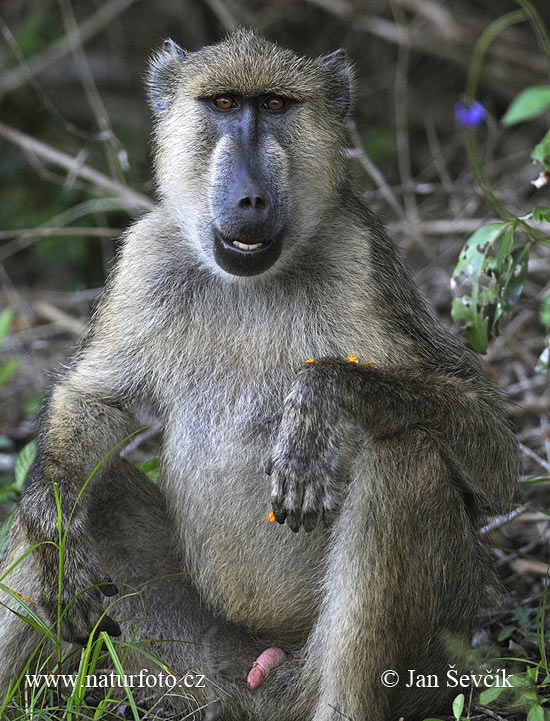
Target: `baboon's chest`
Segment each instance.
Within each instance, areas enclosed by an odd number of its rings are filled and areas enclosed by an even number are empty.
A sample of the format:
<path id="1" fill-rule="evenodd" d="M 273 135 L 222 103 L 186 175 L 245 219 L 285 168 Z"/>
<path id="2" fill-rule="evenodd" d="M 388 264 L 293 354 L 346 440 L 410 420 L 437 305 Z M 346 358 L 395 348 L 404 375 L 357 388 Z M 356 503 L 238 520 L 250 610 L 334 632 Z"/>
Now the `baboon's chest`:
<path id="1" fill-rule="evenodd" d="M 262 468 L 270 453 L 279 424 L 283 400 L 294 370 L 290 364 L 276 367 L 261 355 L 242 357 L 232 373 L 227 372 L 229 357 L 214 359 L 208 366 L 205 358 L 186 375 L 179 395 L 172 405 L 166 429 L 166 457 L 172 459 L 164 474 L 164 485 L 171 507 L 175 509 L 182 544 L 186 552 L 187 564 L 194 581 L 204 595 L 220 607 L 229 618 L 259 628 L 276 630 L 287 625 L 297 628 L 309 626 L 315 613 L 316 566 L 322 562 L 324 544 L 314 535 L 294 534 L 285 526 L 270 523 L 266 518 L 270 510 L 270 479 Z M 273 590 L 266 600 L 265 587 Z"/>

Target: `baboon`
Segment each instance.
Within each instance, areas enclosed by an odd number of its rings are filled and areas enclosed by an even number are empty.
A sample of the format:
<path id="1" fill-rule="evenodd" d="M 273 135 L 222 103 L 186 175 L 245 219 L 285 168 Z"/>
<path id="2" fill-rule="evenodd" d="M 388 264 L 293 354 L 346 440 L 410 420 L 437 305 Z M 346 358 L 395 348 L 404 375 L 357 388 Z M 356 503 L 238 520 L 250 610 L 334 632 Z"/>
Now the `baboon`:
<path id="1" fill-rule="evenodd" d="M 352 188 L 346 161 L 346 122 L 353 100 L 354 71 L 343 50 L 315 60 L 301 57 L 243 28 L 216 44 L 188 53 L 169 40 L 151 61 L 147 87 L 153 112 L 158 205 L 127 230 L 120 256 L 75 361 L 52 390 L 42 417 L 36 460 L 12 529 L 6 568 L 29 546 L 57 539 L 57 514 L 52 481 L 56 481 L 67 535 L 61 609 L 77 596 L 64 613 L 62 631 L 65 641 L 83 644 L 109 602 L 99 629 L 154 651 L 176 672 L 204 674 L 209 683 L 195 691 L 215 718 L 308 721 L 382 721 L 434 711 L 436 699 L 445 695 L 445 670 L 456 661 L 448 639 L 467 641 L 485 588 L 490 582 L 490 557 L 477 532 L 482 515 L 509 509 L 518 473 L 518 450 L 499 397 L 475 355 L 441 326 L 417 289 L 396 246 Z M 145 403 L 162 419 L 161 479 L 156 485 L 114 453 L 96 471 L 68 521 L 76 498 L 92 468 L 136 427 L 135 413 Z M 50 543 L 38 546 L 3 582 L 38 603 L 42 615 L 54 624 L 58 607 L 58 552 Z M 0 675 L 3 688 L 36 643 L 36 631 L 5 609 L 0 628 Z M 255 691 L 246 687 L 247 674 L 259 653 L 276 648 L 279 664 Z M 441 675 L 439 689 L 405 688 L 407 669 Z M 127 658 L 127 669 L 151 668 L 152 662 L 135 652 Z M 391 689 L 382 682 L 385 669 L 400 673 L 401 681 Z"/>

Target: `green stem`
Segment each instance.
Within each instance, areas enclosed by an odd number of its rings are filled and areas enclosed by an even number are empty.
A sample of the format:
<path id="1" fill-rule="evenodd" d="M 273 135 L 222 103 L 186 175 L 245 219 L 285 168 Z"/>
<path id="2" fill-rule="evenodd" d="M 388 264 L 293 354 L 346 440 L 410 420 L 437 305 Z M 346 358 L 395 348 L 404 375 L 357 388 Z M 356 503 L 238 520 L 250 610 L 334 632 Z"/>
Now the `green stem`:
<path id="1" fill-rule="evenodd" d="M 527 19 L 527 12 L 522 9 L 511 12 L 506 14 L 492 22 L 485 30 L 477 42 L 475 46 L 468 74 L 465 97 L 467 103 L 472 103 L 475 99 L 476 92 L 483 62 L 488 49 L 498 35 L 511 26 Z"/>
<path id="2" fill-rule="evenodd" d="M 516 0 L 522 9 L 508 13 L 492 22 L 483 33 L 476 44 L 468 73 L 465 95 L 466 102 L 470 104 L 474 102 L 478 86 L 482 66 L 487 52 L 490 46 L 500 33 L 515 24 L 528 20 L 532 22 L 546 55 L 550 55 L 550 38 L 540 16 L 528 0 Z M 517 218 L 516 214 L 507 209 L 505 205 L 496 197 L 490 187 L 481 163 L 475 130 L 467 128 L 465 132 L 466 149 L 475 179 L 486 200 L 502 220 L 514 222 L 514 227 L 518 227 L 533 240 L 546 243 L 550 242 L 550 238 L 543 232 L 533 228 L 523 221 Z"/>
<path id="3" fill-rule="evenodd" d="M 515 0 L 517 4 L 521 6 L 527 16 L 534 26 L 544 53 L 550 58 L 550 36 L 547 30 L 544 22 L 536 9 L 529 0 Z"/>

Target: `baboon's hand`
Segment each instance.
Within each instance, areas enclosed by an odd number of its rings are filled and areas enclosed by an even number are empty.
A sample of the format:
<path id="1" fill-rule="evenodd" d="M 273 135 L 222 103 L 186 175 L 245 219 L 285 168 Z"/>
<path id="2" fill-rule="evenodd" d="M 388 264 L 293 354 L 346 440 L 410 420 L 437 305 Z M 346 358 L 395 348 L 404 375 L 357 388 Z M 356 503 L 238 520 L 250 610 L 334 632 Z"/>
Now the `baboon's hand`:
<path id="1" fill-rule="evenodd" d="M 64 564 L 60 608 L 58 602 L 59 554 L 54 545 L 46 544 L 39 548 L 38 560 L 43 578 L 43 591 L 38 601 L 46 613 L 49 622 L 54 626 L 57 621 L 59 611 L 61 615 L 61 635 L 65 641 L 82 645 L 86 644 L 90 633 L 104 612 L 102 598 L 114 595 L 119 591 L 102 569 L 97 557 L 92 541 L 80 533 L 72 533 L 69 528 L 64 557 Z M 103 615 L 96 632 L 104 631 L 113 636 L 118 636 L 121 632 L 119 625 L 107 615 Z"/>
<path id="2" fill-rule="evenodd" d="M 321 522 L 328 525 L 333 518 L 338 507 L 343 485 L 339 471 L 342 442 L 346 426 L 338 405 L 317 386 L 315 376 L 307 371 L 299 374 L 290 393 L 285 400 L 282 419 L 274 448 L 266 467 L 272 481 L 271 500 L 273 512 L 278 523 L 286 523 L 292 531 L 297 532 L 302 525 L 306 531 L 311 531 Z"/>

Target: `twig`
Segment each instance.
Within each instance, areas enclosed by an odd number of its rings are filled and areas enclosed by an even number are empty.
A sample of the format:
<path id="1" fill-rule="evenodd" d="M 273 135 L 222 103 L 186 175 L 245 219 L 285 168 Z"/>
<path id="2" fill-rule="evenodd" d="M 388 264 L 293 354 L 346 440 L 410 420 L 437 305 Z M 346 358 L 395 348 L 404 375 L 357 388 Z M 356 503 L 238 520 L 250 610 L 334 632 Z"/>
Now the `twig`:
<path id="1" fill-rule="evenodd" d="M 355 122 L 351 121 L 348 125 L 348 127 L 353 144 L 353 148 L 348 151 L 348 155 L 358 159 L 366 172 L 380 190 L 382 195 L 387 202 L 400 217 L 404 218 L 405 214 L 403 209 L 394 193 L 381 172 L 374 162 L 369 158 L 364 149 Z"/>
<path id="2" fill-rule="evenodd" d="M 545 576 L 547 575 L 550 569 L 550 565 L 542 561 L 539 561 L 535 559 L 522 558 L 518 558 L 511 561 L 510 565 L 514 571 L 521 573 L 528 573 Z"/>
<path id="3" fill-rule="evenodd" d="M 309 3 L 318 7 L 342 19 L 347 19 L 353 16 L 354 9 L 351 3 L 346 0 L 308 0 Z"/>
<path id="4" fill-rule="evenodd" d="M 424 235 L 441 235 L 471 233 L 486 225 L 502 222 L 500 218 L 458 218 L 456 219 L 440 219 L 428 221 L 419 221 L 418 228 Z M 406 221 L 397 221 L 386 225 L 392 232 L 405 231 L 409 229 Z M 531 220 L 526 223 L 535 227 L 542 227 L 535 225 Z M 541 264 L 541 268 L 546 269 L 545 260 Z"/>
<path id="5" fill-rule="evenodd" d="M 78 336 L 81 334 L 85 326 L 80 320 L 68 314 L 46 301 L 38 301 L 34 307 L 39 316 L 48 321 L 57 323 L 72 333 Z"/>
<path id="6" fill-rule="evenodd" d="M 121 159 L 126 159 L 126 153 L 118 139 L 115 135 L 105 106 L 99 93 L 84 50 L 81 36 L 72 5 L 71 0 L 57 0 L 59 5 L 67 35 L 71 38 L 71 50 L 88 103 L 94 115 L 105 148 L 111 176 L 117 180 L 121 185 L 127 185 L 122 169 Z"/>
<path id="7" fill-rule="evenodd" d="M 112 237 L 119 233 L 119 229 L 107 227 L 90 227 L 72 226 L 70 227 L 39 227 L 31 229 L 20 229 L 0 231 L 0 240 L 33 236 L 43 237 L 48 236 L 83 236 Z"/>
<path id="8" fill-rule="evenodd" d="M 401 8 L 390 1 L 390 7 L 398 25 L 400 37 L 395 74 L 394 97 L 399 174 L 404 188 L 404 201 L 406 217 L 412 231 L 412 236 L 419 236 L 418 229 L 419 217 L 412 176 L 408 121 L 408 71 L 410 51 L 409 28 Z"/>
<path id="9" fill-rule="evenodd" d="M 484 535 L 502 526 L 507 524 L 522 514 L 527 510 L 525 507 L 518 507 L 509 513 L 496 517 L 480 529 L 480 534 Z"/>
<path id="10" fill-rule="evenodd" d="M 550 472 L 550 463 L 547 462 L 539 456 L 536 453 L 526 446 L 520 443 L 519 444 L 521 451 L 534 460 L 542 467 L 546 470 Z"/>
<path id="11" fill-rule="evenodd" d="M 434 125 L 433 120 L 430 118 L 425 120 L 424 125 L 428 142 L 435 167 L 444 189 L 452 199 L 454 196 L 454 185 L 445 162 L 437 134 Z"/>
<path id="12" fill-rule="evenodd" d="M 161 431 L 160 425 L 156 424 L 152 424 L 139 433 L 138 433 L 128 441 L 120 452 L 121 457 L 127 456 L 139 448 L 140 445 L 145 441 L 155 437 Z"/>
<path id="13" fill-rule="evenodd" d="M 547 414 L 542 414 L 541 417 L 540 423 L 542 434 L 546 455 L 546 460 L 550 465 L 550 426 L 548 416 Z"/>
<path id="14" fill-rule="evenodd" d="M 425 235 L 442 235 L 472 233 L 484 225 L 499 221 L 494 219 L 476 218 L 459 218 L 457 219 L 443 219 L 428 221 L 420 221 L 418 225 L 419 231 Z M 389 230 L 393 232 L 406 231 L 409 225 L 406 222 L 401 221 L 388 224 Z"/>
<path id="15" fill-rule="evenodd" d="M 24 328 L 28 328 L 31 324 L 32 315 L 32 311 L 29 305 L 18 290 L 14 285 L 3 264 L 0 262 L 0 278 L 2 289 L 9 303 L 17 312 L 21 324 Z"/>
<path id="16" fill-rule="evenodd" d="M 51 44 L 45 52 L 38 56 L 34 57 L 24 64 L 4 73 L 0 79 L 0 97 L 17 89 L 32 77 L 38 74 L 70 52 L 73 45 L 73 38 L 65 34 L 63 37 Z M 131 6 L 137 0 L 112 0 L 100 6 L 93 15 L 82 22 L 79 26 L 79 33 L 82 44 L 88 40 L 114 21 L 117 17 Z"/>
<path id="17" fill-rule="evenodd" d="M 209 7 L 211 11 L 217 18 L 222 26 L 228 31 L 234 30 L 239 24 L 233 14 L 222 0 L 204 0 L 205 4 Z"/>
<path id="18" fill-rule="evenodd" d="M 546 78 L 544 64 L 536 55 L 515 47 L 505 47 L 505 43 L 496 41 L 491 49 L 488 61 L 484 68 L 484 79 L 491 84 L 492 91 L 507 99 L 516 96 L 517 87 L 527 83 L 533 84 Z M 460 47 L 455 43 L 446 42 L 437 34 L 427 34 L 424 27 L 424 33 L 410 33 L 408 41 L 410 49 L 448 61 L 465 68 L 470 64 L 470 49 Z M 396 24 L 384 18 L 365 15 L 354 19 L 354 30 L 368 33 L 392 43 L 399 44 L 402 40 L 400 31 Z M 463 20 L 457 22 L 462 37 L 476 36 L 481 33 Z M 510 82 L 502 83 L 502 62 L 493 63 L 492 58 L 498 58 L 513 66 L 506 69 Z M 520 54 L 522 60 L 517 59 Z"/>
<path id="19" fill-rule="evenodd" d="M 43 159 L 62 167 L 89 182 L 97 186 L 108 190 L 116 195 L 129 206 L 138 209 L 152 210 L 154 203 L 145 195 L 127 188 L 113 180 L 106 175 L 86 165 L 82 165 L 77 159 L 55 148 L 0 122 L 0 136 L 17 145 L 25 151 L 34 154 Z"/>
<path id="20" fill-rule="evenodd" d="M 496 721 L 507 721 L 504 718 L 492 710 L 486 707 L 480 706 L 475 708 L 480 711 Z"/>
<path id="21" fill-rule="evenodd" d="M 106 238 L 114 238 L 120 231 L 117 229 L 101 227 L 77 227 L 39 227 L 34 229 L 30 229 L 10 231 L 0 231 L 0 240 L 7 238 L 15 238 L 12 241 L 4 245 L 0 250 L 0 262 L 35 243 L 39 238 L 54 236 L 60 237 L 73 236 L 82 236 Z"/>
<path id="22" fill-rule="evenodd" d="M 448 42 L 452 40 L 461 40 L 460 28 L 457 27 L 453 13 L 441 3 L 433 0 L 396 0 L 396 3 L 404 8 L 412 10 L 436 27 L 444 40 Z"/>

